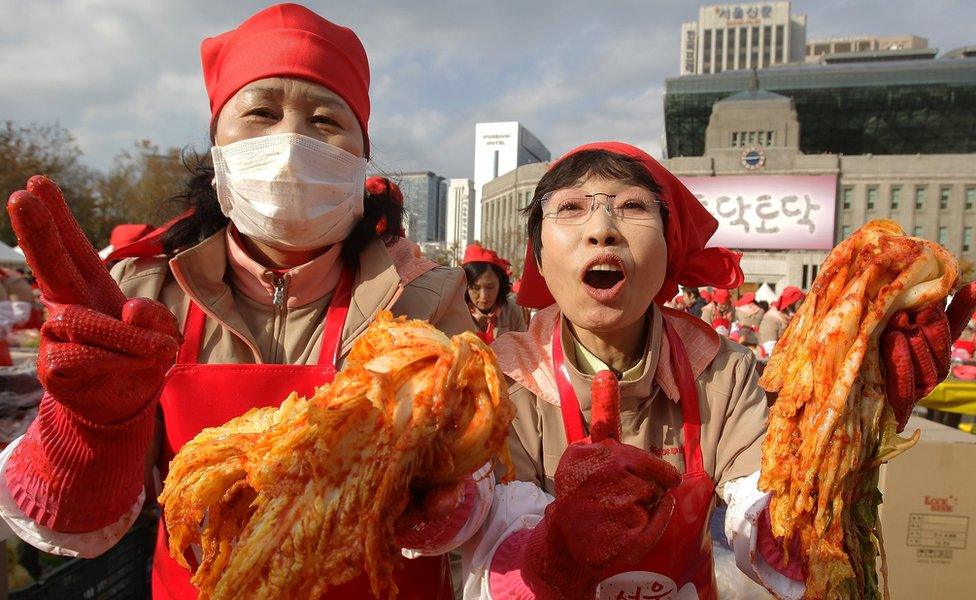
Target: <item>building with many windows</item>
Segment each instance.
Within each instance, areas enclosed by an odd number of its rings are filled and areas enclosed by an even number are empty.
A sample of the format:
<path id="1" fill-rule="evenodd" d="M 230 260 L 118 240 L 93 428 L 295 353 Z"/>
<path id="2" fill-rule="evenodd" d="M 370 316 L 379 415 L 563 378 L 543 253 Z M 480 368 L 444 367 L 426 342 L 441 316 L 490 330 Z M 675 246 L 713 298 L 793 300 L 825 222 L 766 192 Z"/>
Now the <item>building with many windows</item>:
<path id="1" fill-rule="evenodd" d="M 836 57 L 847 55 L 861 55 L 873 53 L 890 53 L 893 57 L 897 57 L 901 51 L 928 49 L 928 39 L 913 35 L 893 36 L 872 36 L 864 35 L 856 36 L 809 39 L 806 44 L 805 58 L 807 62 L 817 62 L 823 58 Z M 913 56 L 909 52 L 903 56 Z"/>
<path id="2" fill-rule="evenodd" d="M 428 171 L 404 172 L 394 179 L 399 186 L 404 197 L 405 227 L 408 238 L 418 243 L 445 241 L 447 202 L 447 182 L 445 178 Z"/>
<path id="3" fill-rule="evenodd" d="M 483 202 L 483 185 L 525 164 L 544 162 L 550 160 L 549 150 L 528 130 L 517 122 L 476 123 L 474 167 L 474 224 L 467 243 L 482 239 L 486 232 Z"/>
<path id="4" fill-rule="evenodd" d="M 469 242 L 473 228 L 475 194 L 472 179 L 452 179 L 448 180 L 445 238 L 446 246 L 456 264 Z"/>
<path id="5" fill-rule="evenodd" d="M 761 89 L 788 97 L 793 101 L 802 135 L 798 146 L 804 154 L 836 153 L 845 155 L 932 154 L 976 153 L 976 47 L 965 47 L 934 59 L 830 64 L 800 64 L 761 70 L 757 74 Z M 705 151 L 705 134 L 716 103 L 748 88 L 753 73 L 741 71 L 666 79 L 664 96 L 666 153 L 668 157 L 702 156 Z"/>
<path id="6" fill-rule="evenodd" d="M 791 15 L 791 2 L 778 1 L 741 4 L 708 5 L 699 8 L 698 20 L 682 23 L 681 35 L 680 75 L 710 74 L 743 69 L 757 69 L 794 62 L 802 62 L 804 58 L 806 29 L 806 15 Z"/>
<path id="7" fill-rule="evenodd" d="M 511 262 L 516 273 L 521 273 L 527 239 L 525 231 L 526 227 L 526 218 L 522 216 L 520 210 L 530 204 L 537 184 L 547 170 L 549 162 L 524 165 L 487 183 L 484 187 L 483 208 L 485 219 L 481 242 L 485 246 L 494 250 L 501 256 Z"/>
<path id="8" fill-rule="evenodd" d="M 872 219 L 893 219 L 908 233 L 938 242 L 960 257 L 976 263 L 976 56 L 955 59 L 928 61 L 934 72 L 888 65 L 875 75 L 854 68 L 849 79 L 844 70 L 804 71 L 790 79 L 784 74 L 768 77 L 770 70 L 735 79 L 740 89 L 728 90 L 729 73 L 699 79 L 700 97 L 714 98 L 720 88 L 732 93 L 710 103 L 706 125 L 682 130 L 676 112 L 667 113 L 666 129 L 685 135 L 664 164 L 679 177 L 720 222 L 713 242 L 742 251 L 747 284 L 809 287 L 830 248 Z M 940 99 L 925 116 L 912 119 L 914 102 L 904 100 L 909 86 L 931 87 L 925 96 Z M 858 77 L 887 82 L 890 87 L 862 90 Z M 797 89 L 801 98 L 820 97 L 819 114 L 809 114 L 815 107 L 790 96 Z M 877 98 L 886 95 L 891 101 L 887 110 L 877 105 Z M 822 90 L 812 86 L 816 80 L 829 85 Z M 836 126 L 833 137 L 821 127 Z M 868 117 L 869 107 L 878 107 L 878 114 Z M 864 148 L 879 148 L 884 152 L 859 152 Z M 851 106 L 859 101 L 867 104 L 856 111 Z M 838 114 L 845 104 L 853 114 Z M 837 90 L 841 82 L 851 89 L 846 92 Z M 826 124 L 811 123 L 818 118 L 826 120 Z M 854 132 L 855 123 L 864 129 Z"/>

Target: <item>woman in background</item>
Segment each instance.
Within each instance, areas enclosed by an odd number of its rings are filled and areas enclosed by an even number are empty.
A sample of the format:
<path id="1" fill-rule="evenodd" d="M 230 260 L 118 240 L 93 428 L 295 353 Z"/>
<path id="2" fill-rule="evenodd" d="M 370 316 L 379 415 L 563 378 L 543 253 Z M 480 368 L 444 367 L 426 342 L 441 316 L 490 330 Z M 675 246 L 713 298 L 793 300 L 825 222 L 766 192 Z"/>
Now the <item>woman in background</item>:
<path id="1" fill-rule="evenodd" d="M 523 311 L 515 302 L 510 279 L 510 263 L 491 250 L 476 244 L 467 246 L 462 263 L 467 279 L 467 287 L 466 300 L 478 334 L 486 343 L 490 343 L 503 333 L 511 331 L 526 331 L 526 326 Z"/>

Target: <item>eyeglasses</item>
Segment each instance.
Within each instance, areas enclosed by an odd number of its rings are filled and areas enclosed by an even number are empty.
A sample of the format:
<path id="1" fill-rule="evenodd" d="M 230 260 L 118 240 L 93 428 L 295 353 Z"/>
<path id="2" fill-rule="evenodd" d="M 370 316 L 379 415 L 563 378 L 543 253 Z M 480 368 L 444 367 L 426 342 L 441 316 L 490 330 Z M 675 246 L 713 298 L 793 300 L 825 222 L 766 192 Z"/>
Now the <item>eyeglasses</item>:
<path id="1" fill-rule="evenodd" d="M 587 222 L 599 205 L 604 207 L 607 214 L 625 222 L 646 222 L 660 215 L 661 200 L 653 193 L 642 189 L 629 190 L 619 194 L 608 194 L 602 193 L 588 194 L 582 189 L 562 189 L 545 194 L 541 200 L 543 217 L 552 220 L 559 225 L 581 225 Z M 605 200 L 599 201 L 596 196 L 603 196 Z"/>

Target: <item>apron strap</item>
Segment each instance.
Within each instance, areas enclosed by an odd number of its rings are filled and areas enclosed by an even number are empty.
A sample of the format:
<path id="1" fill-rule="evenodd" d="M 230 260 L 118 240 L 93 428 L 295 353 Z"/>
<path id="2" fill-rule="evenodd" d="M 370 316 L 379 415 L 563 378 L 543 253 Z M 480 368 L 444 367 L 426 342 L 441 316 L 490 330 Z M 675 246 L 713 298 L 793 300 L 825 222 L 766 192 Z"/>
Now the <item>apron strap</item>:
<path id="1" fill-rule="evenodd" d="M 700 441 L 700 434 L 701 424 L 698 393 L 694 375 L 682 341 L 672 326 L 665 317 L 662 321 L 669 343 L 671 364 L 675 371 L 676 382 L 679 390 L 683 421 L 683 441 L 686 472 L 696 472 L 704 470 Z"/>
<path id="2" fill-rule="evenodd" d="M 336 366 L 341 345 L 342 332 L 348 312 L 351 299 L 354 275 L 353 270 L 348 267 L 344 267 L 327 311 L 319 357 L 317 364 L 324 367 L 327 375 L 328 381 L 332 381 L 337 372 Z"/>
<path id="3" fill-rule="evenodd" d="M 683 423 L 682 427 L 685 465 L 685 470 L 689 473 L 704 470 L 700 441 L 700 422 L 699 399 L 695 378 L 682 341 L 674 328 L 663 318 L 663 327 L 669 343 L 669 356 L 679 390 Z M 562 322 L 561 317 L 553 332 L 552 343 L 553 366 L 567 440 L 569 444 L 582 440 L 586 436 L 582 413 L 576 392 L 569 378 L 562 343 Z"/>
<path id="4" fill-rule="evenodd" d="M 329 382 L 333 379 L 337 371 L 336 366 L 341 345 L 342 332 L 348 312 L 351 299 L 354 275 L 352 268 L 344 267 L 327 310 L 319 356 L 317 365 L 323 366 Z M 183 331 L 183 342 L 180 348 L 177 361 L 178 364 L 197 364 L 203 340 L 204 326 L 207 316 L 194 300 L 190 299 Z"/>
<path id="5" fill-rule="evenodd" d="M 562 327 L 562 318 L 560 317 L 554 329 L 552 339 L 552 356 L 557 388 L 560 400 L 560 409 L 568 443 L 572 444 L 583 439 L 586 434 L 582 414 L 577 395 L 569 378 L 563 352 L 561 331 Z"/>
<path id="6" fill-rule="evenodd" d="M 183 341 L 180 348 L 177 359 L 177 364 L 197 364 L 202 340 L 206 315 L 199 307 L 194 300 L 189 299 L 189 304 L 183 330 Z"/>

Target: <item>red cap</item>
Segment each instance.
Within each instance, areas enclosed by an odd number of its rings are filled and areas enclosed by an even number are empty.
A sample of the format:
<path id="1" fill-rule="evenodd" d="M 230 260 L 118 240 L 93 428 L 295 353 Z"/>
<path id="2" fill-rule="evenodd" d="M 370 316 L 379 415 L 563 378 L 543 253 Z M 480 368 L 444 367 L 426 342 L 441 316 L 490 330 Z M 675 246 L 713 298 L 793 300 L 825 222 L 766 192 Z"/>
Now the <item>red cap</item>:
<path id="1" fill-rule="evenodd" d="M 713 329 L 718 332 L 724 335 L 728 335 L 731 327 L 731 323 L 728 318 L 720 317 L 713 320 L 711 324 Z"/>
<path id="2" fill-rule="evenodd" d="M 352 30 L 332 23 L 305 7 L 295 4 L 279 4 L 262 10 L 245 21 L 238 28 L 202 41 L 201 50 L 204 78 L 209 98 L 213 122 L 227 101 L 244 86 L 256 80 L 272 77 L 294 77 L 322 85 L 340 96 L 351 108 L 362 129 L 365 147 L 368 155 L 368 125 L 370 106 L 368 93 L 370 76 L 367 56 L 360 40 Z"/>
<path id="3" fill-rule="evenodd" d="M 755 302 L 755 293 L 750 292 L 741 296 L 738 300 L 734 302 L 734 307 L 740 307 Z"/>
<path id="4" fill-rule="evenodd" d="M 724 289 L 716 289 L 712 295 L 712 301 L 719 305 L 725 305 L 729 303 L 730 299 L 730 294 L 728 290 Z"/>
<path id="5" fill-rule="evenodd" d="M 717 229 L 718 223 L 691 192 L 668 170 L 639 148 L 619 142 L 598 142 L 576 147 L 550 166 L 550 170 L 568 157 L 583 151 L 600 150 L 633 158 L 642 164 L 661 188 L 660 196 L 669 211 L 666 235 L 667 251 L 667 269 L 664 282 L 655 299 L 660 305 L 670 300 L 678 290 L 678 285 L 695 286 L 710 286 L 728 289 L 738 287 L 745 279 L 739 263 L 742 254 L 723 248 L 705 248 L 707 243 Z M 523 277 L 527 281 L 526 288 L 537 288 L 546 285 L 528 248 Z M 520 305 L 535 308 L 542 308 L 553 303 L 551 295 L 537 290 L 526 298 L 524 288 L 518 299 Z M 535 300 L 544 301 L 549 297 L 549 303 L 542 306 L 526 303 Z"/>
<path id="6" fill-rule="evenodd" d="M 147 224 L 121 224 L 114 227 L 110 235 L 109 244 L 115 249 L 125 246 L 140 239 L 154 230 L 154 226 Z"/>
<path id="7" fill-rule="evenodd" d="M 370 176 L 365 181 L 365 188 L 368 193 L 372 195 L 381 196 L 389 194 L 390 198 L 397 204 L 402 207 L 403 205 L 403 197 L 402 192 L 397 185 L 386 177 L 378 176 Z"/>
<path id="8" fill-rule="evenodd" d="M 476 262 L 483 262 L 492 264 L 499 267 L 509 275 L 511 272 L 511 265 L 509 261 L 504 259 L 499 256 L 492 250 L 483 247 L 477 244 L 470 244 L 466 249 L 462 260 L 462 264 L 466 264 Z"/>
<path id="9" fill-rule="evenodd" d="M 107 263 L 130 257 L 147 257 L 160 255 L 165 253 L 163 241 L 165 234 L 178 222 L 192 215 L 195 210 L 191 208 L 159 227 L 151 230 L 144 235 L 121 246 L 117 246 L 113 243 L 113 252 L 104 259 Z"/>
<path id="10" fill-rule="evenodd" d="M 798 301 L 799 301 L 805 298 L 805 293 L 797 287 L 793 286 L 787 286 L 781 294 L 775 305 L 781 311 Z"/>

